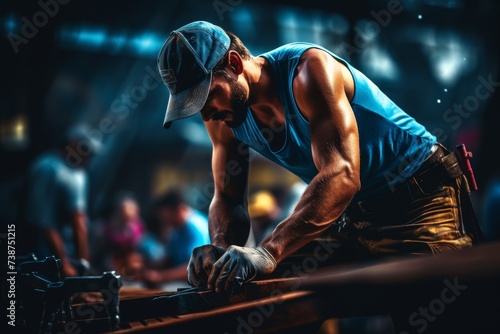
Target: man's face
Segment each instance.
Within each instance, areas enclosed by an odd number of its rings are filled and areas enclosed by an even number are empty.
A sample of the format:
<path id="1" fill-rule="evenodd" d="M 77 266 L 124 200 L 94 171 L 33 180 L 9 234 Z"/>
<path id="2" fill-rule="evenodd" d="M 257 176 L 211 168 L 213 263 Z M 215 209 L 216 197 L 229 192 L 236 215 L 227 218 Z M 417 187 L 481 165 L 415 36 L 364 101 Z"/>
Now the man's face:
<path id="1" fill-rule="evenodd" d="M 182 227 L 186 222 L 188 212 L 188 208 L 184 205 L 180 205 L 177 207 L 162 207 L 157 210 L 157 217 L 161 222 L 164 228 L 169 229 L 178 229 Z"/>
<path id="2" fill-rule="evenodd" d="M 200 112 L 204 121 L 222 121 L 229 127 L 233 128 L 243 123 L 246 118 L 248 110 L 248 103 L 245 91 L 242 85 L 237 81 L 225 73 L 213 74 L 212 83 L 206 103 Z"/>
<path id="3" fill-rule="evenodd" d="M 134 200 L 130 199 L 125 199 L 120 205 L 119 210 L 119 214 L 124 221 L 129 221 L 135 219 L 139 217 L 139 207 L 137 203 Z"/>

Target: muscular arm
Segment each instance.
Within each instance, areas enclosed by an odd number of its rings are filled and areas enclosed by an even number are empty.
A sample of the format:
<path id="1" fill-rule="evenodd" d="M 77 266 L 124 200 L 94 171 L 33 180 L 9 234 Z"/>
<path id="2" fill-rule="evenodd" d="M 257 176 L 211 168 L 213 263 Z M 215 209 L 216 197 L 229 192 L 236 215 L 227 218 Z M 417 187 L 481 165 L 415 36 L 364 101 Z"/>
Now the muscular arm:
<path id="1" fill-rule="evenodd" d="M 247 208 L 247 184 L 249 160 L 249 155 L 248 148 L 235 139 L 230 128 L 219 122 L 207 122 L 206 126 L 213 143 L 212 170 L 213 171 L 215 191 L 209 210 L 209 227 L 211 243 L 224 249 L 231 245 L 244 245 L 247 240 L 250 229 L 250 221 Z"/>
<path id="2" fill-rule="evenodd" d="M 69 260 L 67 256 L 66 250 L 61 236 L 57 230 L 53 228 L 42 228 L 42 232 L 44 236 L 51 248 L 54 253 L 55 257 L 60 259 L 63 263 L 63 267 L 69 265 Z"/>
<path id="3" fill-rule="evenodd" d="M 324 52 L 316 49 L 311 49 L 304 54 L 297 71 L 293 86 L 296 101 L 298 106 L 310 124 L 313 159 L 319 172 L 309 185 L 290 216 L 276 227 L 274 232 L 262 241 L 261 245 L 270 252 L 278 263 L 318 236 L 338 219 L 360 187 L 359 137 L 356 121 L 346 93 L 346 80 L 350 80 L 342 69 L 342 65 Z"/>
<path id="4" fill-rule="evenodd" d="M 88 237 L 86 222 L 86 215 L 81 212 L 75 212 L 72 216 L 72 224 L 74 232 L 74 237 L 76 249 L 76 256 L 81 259 L 89 260 Z"/>
<path id="5" fill-rule="evenodd" d="M 48 244 L 51 248 L 53 252 L 55 257 L 61 260 L 62 264 L 62 273 L 64 277 L 76 276 L 78 273 L 77 271 L 70 261 L 69 257 L 68 257 L 64 243 L 59 231 L 53 228 L 43 228 L 41 231 L 46 239 Z"/>
<path id="6" fill-rule="evenodd" d="M 70 262 L 64 242 L 58 230 L 54 228 L 44 228 L 43 231 L 45 238 L 52 249 L 55 257 L 61 259 L 63 266 L 64 276 L 73 276 L 77 275 L 77 271 Z M 85 214 L 77 212 L 72 215 L 72 223 L 74 230 L 74 234 L 76 250 L 76 257 L 88 260 L 88 254 L 87 231 L 85 224 Z"/>

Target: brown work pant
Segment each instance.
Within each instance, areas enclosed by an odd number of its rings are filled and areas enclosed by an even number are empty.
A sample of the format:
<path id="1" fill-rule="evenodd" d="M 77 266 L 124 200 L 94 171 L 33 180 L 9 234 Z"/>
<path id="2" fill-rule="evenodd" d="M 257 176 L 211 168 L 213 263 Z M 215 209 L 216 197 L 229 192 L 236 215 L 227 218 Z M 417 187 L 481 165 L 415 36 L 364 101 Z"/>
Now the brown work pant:
<path id="1" fill-rule="evenodd" d="M 463 202 L 464 196 L 470 196 L 461 192 L 467 191 L 462 182 L 467 182 L 462 176 L 449 181 L 447 185 L 439 185 L 429 194 L 424 194 L 413 179 L 407 182 L 411 193 L 411 199 L 397 203 L 391 207 L 391 203 L 387 203 L 387 207 L 380 208 L 379 212 L 361 215 L 350 216 L 348 209 L 343 221 L 334 224 L 319 237 L 280 263 L 273 277 L 284 277 L 309 274 L 319 268 L 339 264 L 356 262 L 390 256 L 417 255 L 429 255 L 472 247 L 471 237 L 464 231 L 465 221 L 473 212 L 465 212 Z"/>

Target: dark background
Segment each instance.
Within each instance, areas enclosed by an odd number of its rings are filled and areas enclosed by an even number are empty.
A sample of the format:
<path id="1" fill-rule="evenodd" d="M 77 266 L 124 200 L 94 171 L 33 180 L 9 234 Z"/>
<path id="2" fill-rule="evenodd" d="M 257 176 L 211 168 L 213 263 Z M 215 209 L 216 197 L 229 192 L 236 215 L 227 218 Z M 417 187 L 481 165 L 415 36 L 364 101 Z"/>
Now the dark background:
<path id="1" fill-rule="evenodd" d="M 192 204 L 202 210 L 206 210 L 212 191 L 210 169 L 211 146 L 200 117 L 196 116 L 175 123 L 169 131 L 161 128 L 168 99 L 167 87 L 160 85 L 151 90 L 144 90 L 144 78 L 152 79 L 151 72 L 156 73 L 156 59 L 159 49 L 171 30 L 195 20 L 207 20 L 237 34 L 255 55 L 291 41 L 307 41 L 321 44 L 349 60 L 364 72 L 404 109 L 436 134 L 442 143 L 451 148 L 463 142 L 474 152 L 473 165 L 481 189 L 474 197 L 479 204 L 483 187 L 498 168 L 492 161 L 498 151 L 499 113 L 498 89 L 493 87 L 488 98 L 478 99 L 476 90 L 481 84 L 481 78 L 499 81 L 499 2 L 491 0 L 468 0 L 272 1 L 244 0 L 198 1 L 80 1 L 34 1 L 2 2 L 0 15 L 2 55 L 2 87 L 0 95 L 0 203 L 2 223 L 8 223 L 16 214 L 16 191 L 29 164 L 36 155 L 50 147 L 69 124 L 83 119 L 93 126 L 92 135 L 101 139 L 104 148 L 88 167 L 90 179 L 90 219 L 97 219 L 107 201 L 117 190 L 135 191 L 143 207 L 156 195 L 174 184 L 184 187 Z M 251 169 L 250 188 L 287 189 L 297 178 L 257 157 Z M 471 102 L 467 118 L 453 111 L 453 105 Z M 100 125 L 104 119 L 113 130 L 103 134 Z M 36 32 L 26 26 L 37 23 Z"/>

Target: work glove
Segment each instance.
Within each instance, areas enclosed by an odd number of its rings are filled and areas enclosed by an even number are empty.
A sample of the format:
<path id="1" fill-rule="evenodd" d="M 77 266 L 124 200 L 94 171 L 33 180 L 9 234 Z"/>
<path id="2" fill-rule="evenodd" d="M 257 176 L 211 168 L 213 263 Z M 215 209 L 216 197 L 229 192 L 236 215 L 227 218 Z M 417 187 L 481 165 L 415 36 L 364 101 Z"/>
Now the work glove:
<path id="1" fill-rule="evenodd" d="M 224 291 L 230 293 L 239 291 L 243 283 L 250 281 L 260 274 L 271 274 L 275 269 L 277 264 L 273 256 L 263 247 L 242 247 L 233 245 L 229 247 L 219 260 L 214 263 L 208 279 L 208 288 L 214 289 L 218 292 Z"/>
<path id="2" fill-rule="evenodd" d="M 224 248 L 208 244 L 210 245 L 205 245 L 194 248 L 187 268 L 188 274 L 188 283 L 192 286 L 207 287 L 208 277 L 215 262 L 224 254 L 225 250 Z"/>

